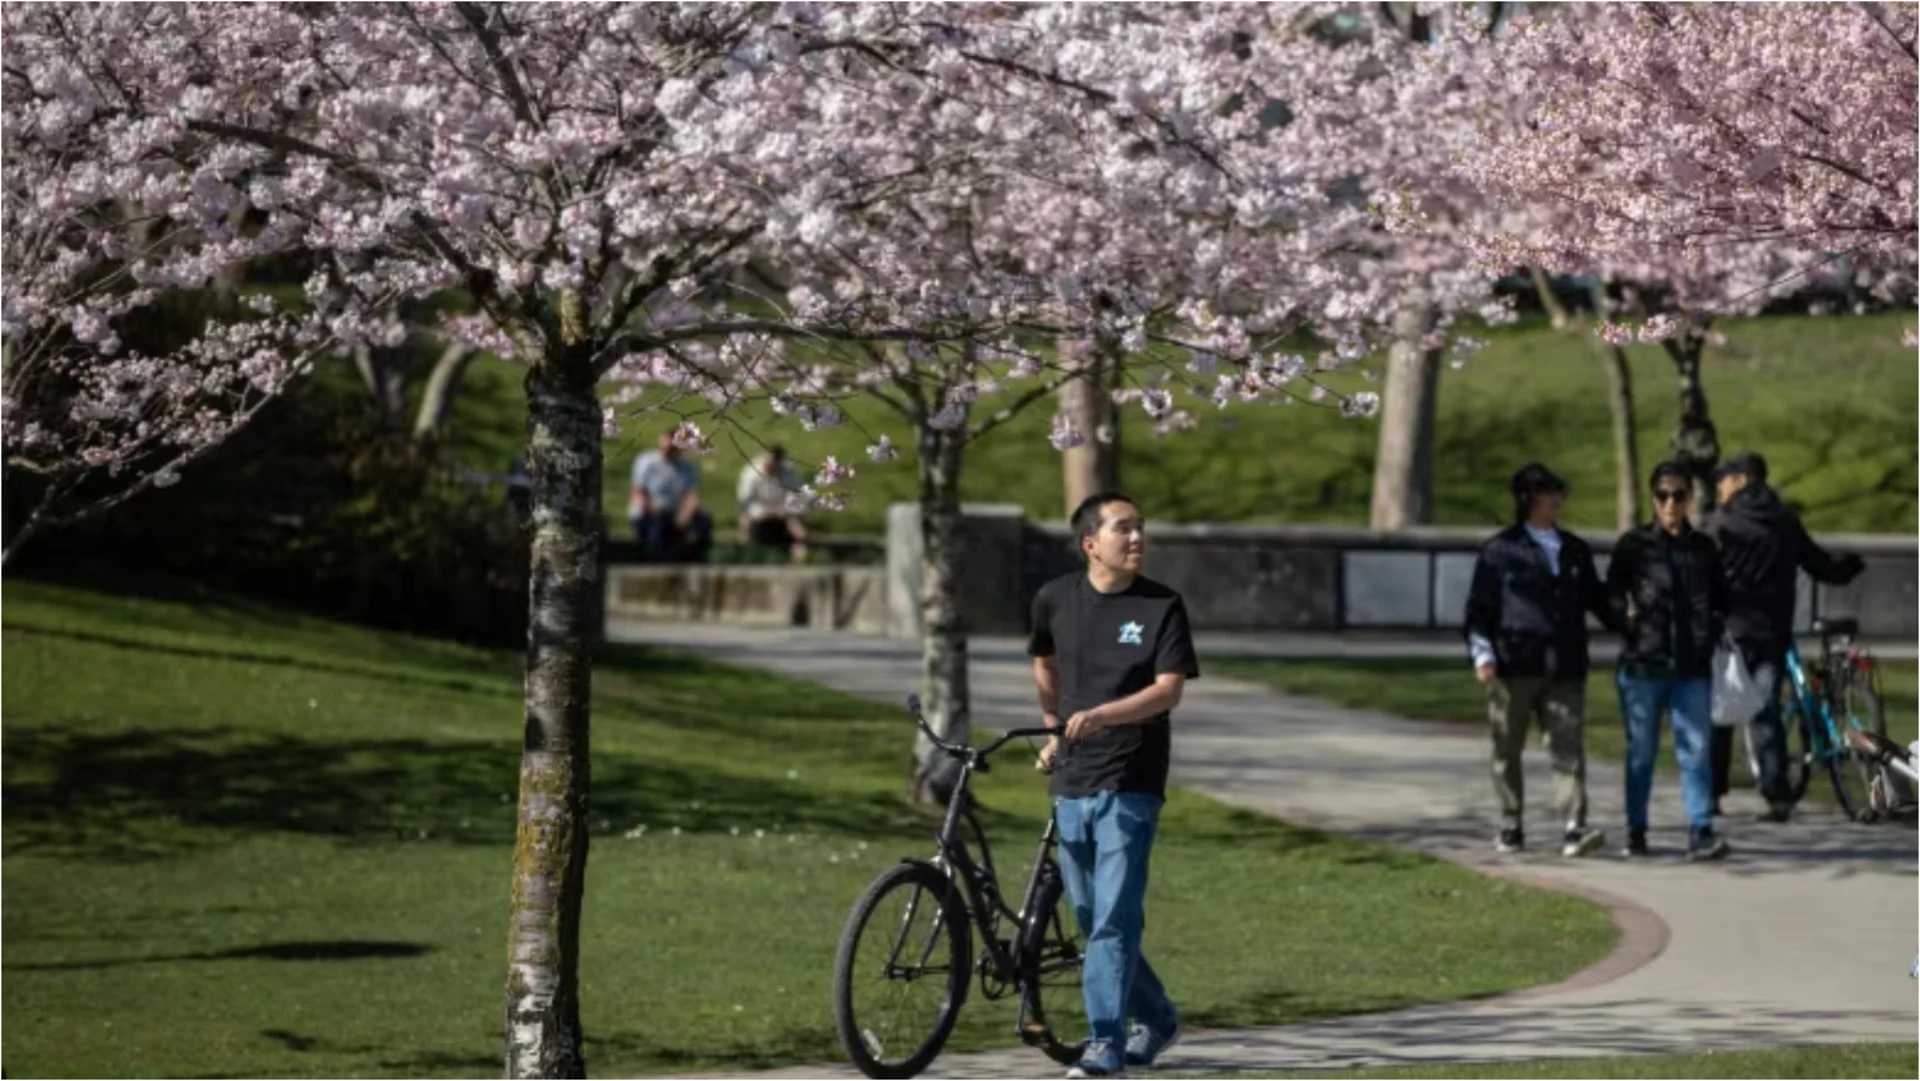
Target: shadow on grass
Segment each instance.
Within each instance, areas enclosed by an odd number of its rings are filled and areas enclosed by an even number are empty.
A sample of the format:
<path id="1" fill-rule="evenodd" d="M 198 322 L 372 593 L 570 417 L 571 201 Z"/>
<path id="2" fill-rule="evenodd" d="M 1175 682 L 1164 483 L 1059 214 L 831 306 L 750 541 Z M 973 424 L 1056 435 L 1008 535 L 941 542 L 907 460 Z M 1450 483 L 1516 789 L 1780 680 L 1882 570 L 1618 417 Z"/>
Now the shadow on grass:
<path id="1" fill-rule="evenodd" d="M 431 952 L 434 947 L 416 943 L 358 940 L 322 940 L 274 943 L 214 951 L 207 951 L 133 958 L 5 965 L 7 969 L 18 971 L 67 971 L 100 969 L 134 965 L 189 961 L 270 960 L 300 962 L 396 959 L 419 957 Z"/>
<path id="2" fill-rule="evenodd" d="M 36 625 L 28 622 L 10 621 L 5 626 L 8 632 L 75 641 L 89 644 L 203 660 L 270 666 L 389 682 L 402 685 L 485 695 L 520 697 L 519 691 L 498 678 L 481 681 L 451 677 L 412 675 L 389 668 L 326 661 L 277 653 L 168 644 L 126 637 Z"/>
<path id="3" fill-rule="evenodd" d="M 351 842 L 431 841 L 504 845 L 513 839 L 518 753 L 512 745 L 438 743 L 415 739 L 320 739 L 216 729 L 149 729 L 107 734 L 75 732 L 54 726 L 5 730 L 5 850 L 10 856 L 32 852 L 124 860 L 163 856 L 223 840 L 209 831 L 316 835 Z M 733 827 L 844 834 L 876 839 L 916 838 L 926 832 L 928 820 L 899 794 L 869 787 L 828 787 L 779 777 L 600 756 L 593 766 L 594 828 L 619 832 L 642 822 L 654 831 L 725 832 Z M 1004 813 L 987 813 L 990 830 L 1024 820 Z"/>

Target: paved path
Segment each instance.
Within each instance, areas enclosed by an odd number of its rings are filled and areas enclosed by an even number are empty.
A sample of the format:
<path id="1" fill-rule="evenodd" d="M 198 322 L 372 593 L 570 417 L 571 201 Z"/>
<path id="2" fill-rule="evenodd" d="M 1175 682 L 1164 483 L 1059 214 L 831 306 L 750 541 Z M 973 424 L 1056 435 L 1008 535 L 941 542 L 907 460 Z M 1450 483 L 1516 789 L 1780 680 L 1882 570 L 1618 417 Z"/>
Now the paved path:
<path id="1" fill-rule="evenodd" d="M 1362 1065 L 1744 1048 L 1800 1042 L 1916 1039 L 1916 984 L 1906 974 L 1916 940 L 1916 835 L 1911 828 L 1858 826 L 1810 809 L 1785 826 L 1753 822 L 1758 800 L 1738 793 L 1728 799 L 1725 831 L 1736 851 L 1725 864 L 1693 866 L 1673 854 L 1633 865 L 1609 854 L 1572 862 L 1547 854 L 1499 858 L 1489 848 L 1494 826 L 1484 737 L 1469 731 L 1330 706 L 1215 675 L 1191 684 L 1175 720 L 1174 782 L 1297 823 L 1364 836 L 1483 868 L 1616 899 L 1627 949 L 1565 984 L 1494 999 L 1273 1028 L 1192 1033 L 1163 1062 L 1163 1070 L 1303 1070 Z M 794 676 L 874 699 L 899 703 L 917 684 L 917 652 L 909 642 L 811 631 L 760 631 L 712 626 L 624 624 L 609 629 L 615 638 L 669 645 Z M 1034 708 L 1028 663 L 1014 639 L 974 640 L 971 681 L 976 723 L 987 729 L 1031 723 Z M 1023 1077 L 1058 1075 L 1033 1051 L 945 1056 L 928 1076 Z M 1620 769 L 1604 761 L 1589 764 L 1593 823 L 1609 830 L 1609 853 L 1625 838 Z M 1671 854 L 1685 847 L 1676 783 L 1664 777 L 1655 788 L 1653 845 Z M 1527 754 L 1529 806 L 1543 808 L 1550 785 L 1544 753 Z M 790 1076 L 853 1076 L 847 1066 L 833 1065 L 786 1071 Z"/>

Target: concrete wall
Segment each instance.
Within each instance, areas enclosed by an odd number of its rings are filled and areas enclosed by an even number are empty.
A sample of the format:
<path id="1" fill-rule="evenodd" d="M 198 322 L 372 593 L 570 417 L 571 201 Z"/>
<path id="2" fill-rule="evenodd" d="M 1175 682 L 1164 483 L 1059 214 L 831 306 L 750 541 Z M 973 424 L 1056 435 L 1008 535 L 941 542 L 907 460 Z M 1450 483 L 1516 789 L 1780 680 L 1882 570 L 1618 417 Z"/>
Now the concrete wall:
<path id="1" fill-rule="evenodd" d="M 1196 524 L 1152 526 L 1145 572 L 1183 593 L 1196 627 L 1214 631 L 1456 630 L 1460 625 L 1477 550 L 1492 530 L 1429 527 L 1388 534 L 1351 528 Z M 1916 634 L 1916 542 L 1897 536 L 1832 534 L 1816 538 L 1832 552 L 1859 552 L 1868 570 L 1847 588 L 1817 587 L 1802 574 L 1796 620 L 1803 631 L 1816 615 L 1858 617 L 1865 637 L 1911 640 Z M 1007 623 L 1048 577 L 1078 568 L 1072 536 L 1063 525 L 1028 525 L 1022 589 L 997 620 Z M 1608 537 L 1588 537 L 1604 576 L 1614 540 Z"/>
<path id="2" fill-rule="evenodd" d="M 1458 631 L 1476 551 L 1491 530 L 1426 528 L 1391 534 L 1330 527 L 1159 525 L 1151 528 L 1146 573 L 1183 592 L 1196 629 L 1213 632 L 1306 631 Z M 613 564 L 607 568 L 608 619 L 692 620 L 780 626 L 803 625 L 912 637 L 919 635 L 923 549 L 917 505 L 896 503 L 889 511 L 886 566 L 676 566 Z M 1045 580 L 1080 568 L 1076 545 L 1064 525 L 1028 523 L 1016 505 L 970 504 L 962 506 L 961 615 L 969 634 L 1024 634 L 1031 598 Z M 1804 631 L 1816 615 L 1859 618 L 1864 638 L 1912 641 L 1916 635 L 1916 542 L 1911 538 L 1864 535 L 1822 535 L 1818 540 L 1832 552 L 1858 552 L 1867 562 L 1867 572 L 1846 588 L 1816 587 L 1802 575 L 1797 624 Z M 1591 537 L 1599 570 L 1604 574 L 1613 538 Z"/>

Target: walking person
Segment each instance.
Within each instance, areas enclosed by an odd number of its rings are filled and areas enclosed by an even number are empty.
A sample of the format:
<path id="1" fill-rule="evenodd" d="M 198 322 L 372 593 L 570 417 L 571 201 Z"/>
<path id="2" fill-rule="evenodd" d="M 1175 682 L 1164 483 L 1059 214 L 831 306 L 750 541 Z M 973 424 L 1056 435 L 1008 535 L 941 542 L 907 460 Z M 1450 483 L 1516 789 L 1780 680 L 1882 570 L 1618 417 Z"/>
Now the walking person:
<path id="1" fill-rule="evenodd" d="M 1681 463 L 1669 461 L 1657 465 L 1651 475 L 1654 522 L 1624 534 L 1616 544 L 1607 576 L 1608 596 L 1625 627 L 1616 678 L 1627 742 L 1625 791 L 1629 856 L 1648 856 L 1648 809 L 1660 741 L 1662 714 L 1670 715 L 1679 767 L 1682 801 L 1689 824 L 1688 858 L 1700 860 L 1724 859 L 1730 846 L 1713 828 L 1711 756 L 1711 672 L 1713 652 L 1723 629 L 1726 600 L 1715 545 L 1705 533 L 1693 529 L 1687 516 L 1692 496 L 1691 476 Z"/>
<path id="2" fill-rule="evenodd" d="M 1728 605 L 1727 632 L 1751 672 L 1771 666 L 1774 685 L 1763 708 L 1749 723 L 1747 737 L 1760 772 L 1756 780 L 1768 807 L 1762 818 L 1783 823 L 1789 817 L 1793 803 L 1786 776 L 1785 735 L 1781 719 L 1779 689 L 1794 625 L 1797 570 L 1804 570 L 1817 581 L 1835 585 L 1851 582 L 1865 567 L 1858 555 L 1832 556 L 1812 540 L 1797 516 L 1768 485 L 1767 463 L 1760 454 L 1745 451 L 1728 458 L 1713 474 L 1719 506 L 1703 527 L 1717 543 Z M 1715 727 L 1712 752 L 1715 802 L 1729 791 L 1734 728 Z"/>
<path id="3" fill-rule="evenodd" d="M 1140 574 L 1145 542 L 1141 513 L 1127 497 L 1110 491 L 1087 498 L 1070 518 L 1087 567 L 1046 583 L 1033 601 L 1030 652 L 1044 724 L 1061 732 L 1041 750 L 1036 767 L 1050 774 L 1062 877 L 1086 942 L 1083 972 L 1084 1003 L 1090 1026 L 1090 1043 L 1068 1078 L 1123 1077 L 1127 1066 L 1148 1066 L 1180 1036 L 1179 1014 L 1141 950 L 1149 859 L 1164 798 L 1170 759 L 1170 712 L 1179 702 L 1186 681 L 1200 675 L 1184 603 L 1177 592 Z"/>
<path id="4" fill-rule="evenodd" d="M 1589 661 L 1586 616 L 1589 612 L 1609 626 L 1616 625 L 1587 543 L 1558 525 L 1568 485 L 1543 464 L 1532 463 L 1519 470 L 1511 480 L 1516 522 L 1484 543 L 1477 558 L 1465 611 L 1465 630 L 1476 678 L 1488 690 L 1492 741 L 1491 773 L 1503 820 L 1495 842 L 1498 852 L 1515 852 L 1524 848 L 1524 789 L 1521 758 L 1530 724 L 1545 731 L 1555 777 L 1555 806 L 1563 826 L 1562 853 L 1570 857 L 1587 855 L 1605 843 L 1604 834 L 1588 826 L 1584 744 L 1584 705 Z"/>

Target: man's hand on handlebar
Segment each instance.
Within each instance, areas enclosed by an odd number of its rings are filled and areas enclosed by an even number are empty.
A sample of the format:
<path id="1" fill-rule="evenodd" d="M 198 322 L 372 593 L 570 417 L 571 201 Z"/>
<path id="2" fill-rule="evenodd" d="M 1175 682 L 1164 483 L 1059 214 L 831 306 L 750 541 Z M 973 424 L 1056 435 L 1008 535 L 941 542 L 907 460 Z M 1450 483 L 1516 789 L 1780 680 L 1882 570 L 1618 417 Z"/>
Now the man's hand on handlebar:
<path id="1" fill-rule="evenodd" d="M 1058 737 L 1048 739 L 1038 753 L 1035 766 L 1038 771 L 1044 774 L 1051 774 L 1055 767 L 1055 759 L 1060 747 Z"/>

